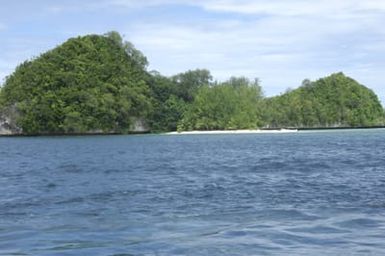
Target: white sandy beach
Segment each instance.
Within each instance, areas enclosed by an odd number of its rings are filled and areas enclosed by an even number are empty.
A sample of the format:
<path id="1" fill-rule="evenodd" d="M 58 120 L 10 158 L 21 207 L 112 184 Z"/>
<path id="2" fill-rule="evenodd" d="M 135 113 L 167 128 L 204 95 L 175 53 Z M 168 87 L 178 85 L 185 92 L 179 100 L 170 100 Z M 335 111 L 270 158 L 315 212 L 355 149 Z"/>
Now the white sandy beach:
<path id="1" fill-rule="evenodd" d="M 282 133 L 294 133 L 299 131 L 296 129 L 287 129 L 267 130 L 261 130 L 255 129 L 257 130 L 223 130 L 203 131 L 192 131 L 172 132 L 166 133 L 166 135 L 195 135 L 202 134 L 200 135 L 213 134 L 261 134 Z"/>

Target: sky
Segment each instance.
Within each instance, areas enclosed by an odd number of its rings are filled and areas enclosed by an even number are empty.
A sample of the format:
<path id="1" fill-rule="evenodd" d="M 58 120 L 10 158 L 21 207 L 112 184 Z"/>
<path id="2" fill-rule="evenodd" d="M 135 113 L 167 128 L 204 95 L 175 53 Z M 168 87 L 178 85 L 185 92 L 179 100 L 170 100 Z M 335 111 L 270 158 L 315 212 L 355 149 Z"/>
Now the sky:
<path id="1" fill-rule="evenodd" d="M 189 70 L 199 68 L 207 68 L 216 80 L 223 81 L 232 76 L 245 76 L 251 79 L 259 78 L 266 96 L 272 96 L 285 92 L 287 88 L 296 88 L 306 79 L 314 80 L 338 72 L 342 72 L 375 91 L 384 105 L 385 101 L 385 88 L 383 76 L 385 71 L 385 0 L 320 0 L 314 1 L 304 0 L 83 0 L 0 0 L 0 80 L 2 84 L 6 76 L 12 73 L 17 65 L 59 45 L 71 37 L 89 34 L 102 34 L 114 30 L 120 33 L 147 57 L 150 63 L 149 70 L 156 70 L 165 75 L 172 75 Z"/>

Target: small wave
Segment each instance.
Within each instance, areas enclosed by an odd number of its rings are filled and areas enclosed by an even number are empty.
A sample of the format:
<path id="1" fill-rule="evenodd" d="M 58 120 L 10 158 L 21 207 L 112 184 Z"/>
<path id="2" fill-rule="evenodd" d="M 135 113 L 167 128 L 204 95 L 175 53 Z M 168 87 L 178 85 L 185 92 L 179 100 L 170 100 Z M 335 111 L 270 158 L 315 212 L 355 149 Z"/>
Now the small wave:
<path id="1" fill-rule="evenodd" d="M 58 172 L 73 173 L 79 173 L 83 171 L 81 167 L 75 164 L 63 164 L 65 165 L 60 165 L 57 169 L 60 171 Z"/>
<path id="2" fill-rule="evenodd" d="M 353 219 L 340 222 L 334 223 L 334 225 L 345 228 L 354 229 L 366 228 L 364 229 L 372 228 L 378 228 L 384 225 L 383 221 L 375 220 L 377 219 L 361 218 L 355 218 L 357 219 Z"/>

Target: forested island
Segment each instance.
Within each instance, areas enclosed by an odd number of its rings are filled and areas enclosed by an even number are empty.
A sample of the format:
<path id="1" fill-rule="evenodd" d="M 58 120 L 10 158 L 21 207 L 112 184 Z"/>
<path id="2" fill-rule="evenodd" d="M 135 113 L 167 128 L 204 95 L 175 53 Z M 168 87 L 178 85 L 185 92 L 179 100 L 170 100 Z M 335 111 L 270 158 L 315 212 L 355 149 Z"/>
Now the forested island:
<path id="1" fill-rule="evenodd" d="M 373 91 L 341 73 L 336 73 L 316 81 L 305 79 L 300 87 L 294 90 L 289 90 L 276 97 L 265 97 L 258 80 L 250 80 L 244 77 L 231 77 L 225 82 L 214 81 L 209 71 L 205 69 L 190 70 L 170 77 L 164 76 L 158 72 L 147 70 L 148 62 L 146 57 L 129 42 L 124 41 L 118 32 L 110 32 L 103 35 L 88 35 L 70 39 L 61 45 L 31 60 L 26 61 L 18 66 L 15 71 L 6 78 L 0 90 L 0 133 L 33 135 L 46 134 L 113 133 L 180 131 L 199 130 L 221 130 L 277 128 L 348 127 L 367 127 L 384 125 L 384 109 Z"/>

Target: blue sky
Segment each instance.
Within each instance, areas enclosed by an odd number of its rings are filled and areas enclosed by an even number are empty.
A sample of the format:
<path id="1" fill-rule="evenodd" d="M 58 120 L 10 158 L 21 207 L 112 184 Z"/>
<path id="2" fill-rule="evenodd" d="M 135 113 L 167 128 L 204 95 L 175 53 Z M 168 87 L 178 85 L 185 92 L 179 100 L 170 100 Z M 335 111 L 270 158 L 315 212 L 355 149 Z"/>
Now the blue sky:
<path id="1" fill-rule="evenodd" d="M 385 67 L 385 0 L 341 0 L 332 2 L 328 0 L 174 0 L 59 0 L 17 0 L 9 1 L 3 0 L 1 4 L 0 15 L 0 80 L 4 82 L 4 77 L 12 72 L 18 64 L 60 44 L 70 37 L 94 33 L 101 34 L 114 29 L 122 34 L 147 56 L 150 62 L 149 70 L 157 70 L 166 75 L 171 75 L 191 69 L 200 68 L 208 68 L 216 80 L 224 80 L 233 75 L 259 78 L 267 96 L 276 95 L 290 88 L 297 88 L 306 77 L 312 80 L 341 71 L 374 90 L 385 104 L 385 88 L 383 84 Z"/>

